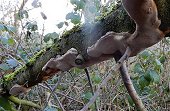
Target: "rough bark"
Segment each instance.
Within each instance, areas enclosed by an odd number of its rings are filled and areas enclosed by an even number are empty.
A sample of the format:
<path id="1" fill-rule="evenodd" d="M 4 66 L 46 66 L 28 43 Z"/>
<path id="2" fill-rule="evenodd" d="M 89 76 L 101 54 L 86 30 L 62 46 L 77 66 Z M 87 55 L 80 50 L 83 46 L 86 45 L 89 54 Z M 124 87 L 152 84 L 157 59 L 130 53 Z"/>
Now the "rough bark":
<path id="1" fill-rule="evenodd" d="M 72 48 L 72 47 L 77 49 L 80 53 L 84 53 L 85 49 L 89 46 L 96 42 L 98 39 L 109 31 L 122 32 L 126 32 L 126 31 L 130 32 L 130 33 L 134 31 L 135 27 L 133 20 L 131 20 L 124 10 L 122 6 L 118 6 L 116 10 L 114 10 L 105 16 L 104 16 L 98 21 L 94 24 L 93 25 L 89 24 L 85 24 L 81 26 L 77 26 L 72 29 L 64 34 L 63 35 L 61 40 L 56 40 L 54 44 L 51 48 L 47 48 L 47 49 L 43 51 L 33 59 L 33 62 L 27 63 L 25 67 L 18 71 L 16 71 L 8 76 L 5 77 L 5 83 L 0 85 L 0 93 L 7 92 L 16 84 L 18 84 L 26 87 L 30 87 L 35 85 L 49 78 L 52 75 L 46 75 L 46 73 L 42 72 L 42 68 L 49 59 L 56 56 L 58 54 L 64 54 L 68 49 Z M 162 23 L 160 27 L 163 31 L 164 30 L 170 27 L 170 7 L 169 9 L 170 1 L 168 0 L 156 0 L 156 3 L 158 7 L 159 15 L 160 20 L 161 19 Z"/>

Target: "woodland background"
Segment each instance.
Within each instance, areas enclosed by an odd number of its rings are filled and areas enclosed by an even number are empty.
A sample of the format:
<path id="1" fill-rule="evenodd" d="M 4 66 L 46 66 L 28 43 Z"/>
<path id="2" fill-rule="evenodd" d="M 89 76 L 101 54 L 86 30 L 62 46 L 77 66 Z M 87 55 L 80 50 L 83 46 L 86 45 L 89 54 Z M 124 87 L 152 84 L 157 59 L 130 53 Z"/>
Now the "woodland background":
<path id="1" fill-rule="evenodd" d="M 92 95 L 85 71 L 82 69 L 74 68 L 69 71 L 60 73 L 50 78 L 46 82 L 42 82 L 42 77 L 35 80 L 36 76 L 41 70 L 44 65 L 50 58 L 55 56 L 58 54 L 63 54 L 72 47 L 75 47 L 80 52 L 81 52 L 107 32 L 112 30 L 116 32 L 133 32 L 135 28 L 134 22 L 128 16 L 121 5 L 121 1 L 107 0 L 102 1 L 98 0 L 91 0 L 90 2 L 87 0 L 68 0 L 68 3 L 75 7 L 65 16 L 65 20 L 56 24 L 57 29 L 61 29 L 60 32 L 50 32 L 44 33 L 46 27 L 42 25 L 44 27 L 39 27 L 35 20 L 30 19 L 29 11 L 35 11 L 33 10 L 42 7 L 41 1 L 37 0 L 33 0 L 31 9 L 25 6 L 29 0 L 17 1 L 17 6 L 12 6 L 10 2 L 4 3 L 7 1 L 2 0 L 0 6 L 0 12 L 4 15 L 0 19 L 0 64 L 1 90 L 4 85 L 7 91 L 16 83 L 24 83 L 31 87 L 31 91 L 26 94 L 20 94 L 18 98 L 26 101 L 19 102 L 15 101 L 11 102 L 12 99 L 5 95 L 1 91 L 0 100 L 0 110 L 16 110 L 35 111 L 39 110 L 48 111 L 60 111 L 64 109 L 69 111 L 72 110 L 79 110 L 88 102 Z M 141 98 L 144 104 L 149 111 L 155 111 L 170 110 L 170 94 L 169 96 L 170 88 L 170 38 L 167 37 L 157 44 L 145 50 L 136 56 L 128 60 L 128 67 L 134 87 Z M 96 102 L 98 109 L 105 111 L 130 111 L 135 110 L 135 106 L 124 86 L 118 71 L 102 91 Z M 106 76 L 111 68 L 115 64 L 115 60 L 108 60 L 88 68 L 94 91 L 99 86 L 101 82 Z M 159 15 L 162 21 L 161 29 L 167 26 L 170 26 L 170 9 L 168 8 L 170 1 L 157 0 Z M 17 76 L 9 79 L 11 83 L 4 83 L 3 77 L 9 78 L 7 75 L 15 71 Z M 40 11 L 40 16 L 44 21 L 48 19 L 48 16 L 44 13 Z M 90 107 L 90 110 L 96 110 L 95 104 Z M 43 49 L 49 49 L 51 46 L 55 49 L 45 50 Z M 44 55 L 41 55 L 40 51 L 43 51 Z M 17 72 L 18 68 L 24 68 L 22 69 Z M 59 50 L 55 48 L 59 46 Z M 40 105 L 42 109 L 38 109 Z M 26 65 L 27 67 L 22 67 Z"/>

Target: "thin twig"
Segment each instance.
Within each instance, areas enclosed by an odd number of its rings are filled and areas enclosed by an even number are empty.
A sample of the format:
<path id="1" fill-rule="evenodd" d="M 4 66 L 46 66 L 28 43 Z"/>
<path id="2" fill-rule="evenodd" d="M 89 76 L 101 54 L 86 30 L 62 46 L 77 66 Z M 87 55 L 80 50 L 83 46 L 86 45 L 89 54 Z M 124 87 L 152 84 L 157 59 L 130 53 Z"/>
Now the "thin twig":
<path id="1" fill-rule="evenodd" d="M 87 77 L 88 81 L 92 94 L 93 96 L 94 94 L 94 92 L 91 79 L 90 78 L 89 72 L 87 68 L 84 69 Z M 98 108 L 96 100 L 95 102 L 95 107 L 96 111 L 98 111 Z"/>
<path id="2" fill-rule="evenodd" d="M 65 110 L 62 104 L 58 98 L 57 94 L 56 93 L 52 93 L 56 99 L 59 105 L 62 110 L 62 111 L 66 111 Z M 51 92 L 53 92 L 53 89 L 49 86 L 47 82 L 44 82 L 46 86 L 50 89 Z"/>

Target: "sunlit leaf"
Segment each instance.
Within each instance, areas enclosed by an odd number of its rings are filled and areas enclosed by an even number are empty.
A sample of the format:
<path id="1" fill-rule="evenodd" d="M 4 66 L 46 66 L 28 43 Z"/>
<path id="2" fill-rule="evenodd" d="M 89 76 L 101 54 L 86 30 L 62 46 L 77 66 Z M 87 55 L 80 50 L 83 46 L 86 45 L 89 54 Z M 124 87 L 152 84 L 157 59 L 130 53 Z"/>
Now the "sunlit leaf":
<path id="1" fill-rule="evenodd" d="M 10 45 L 14 45 L 15 44 L 15 40 L 13 38 L 9 38 L 8 41 L 9 46 Z"/>

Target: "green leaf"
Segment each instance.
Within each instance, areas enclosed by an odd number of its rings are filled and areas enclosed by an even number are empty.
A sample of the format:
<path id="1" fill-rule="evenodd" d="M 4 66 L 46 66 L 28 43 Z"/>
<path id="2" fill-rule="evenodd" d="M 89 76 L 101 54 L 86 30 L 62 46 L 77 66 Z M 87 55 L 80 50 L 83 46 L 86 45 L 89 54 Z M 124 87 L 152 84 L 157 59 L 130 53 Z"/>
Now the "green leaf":
<path id="1" fill-rule="evenodd" d="M 76 4 L 77 1 L 78 3 L 78 0 L 70 0 L 70 2 L 72 5 Z"/>
<path id="2" fill-rule="evenodd" d="M 71 22 L 76 25 L 76 24 L 80 23 L 81 19 L 81 16 L 79 14 L 75 14 L 73 17 L 72 19 L 71 17 Z"/>
<path id="3" fill-rule="evenodd" d="M 12 68 L 18 66 L 19 63 L 17 63 L 19 62 L 14 59 L 9 59 L 7 60 L 8 66 L 9 64 Z"/>
<path id="4" fill-rule="evenodd" d="M 162 55 L 159 59 L 159 61 L 163 64 L 166 60 L 166 56 Z"/>
<path id="5" fill-rule="evenodd" d="M 99 84 L 101 82 L 102 78 L 101 79 L 100 75 L 96 74 L 93 74 L 91 78 L 91 79 L 95 84 Z"/>
<path id="6" fill-rule="evenodd" d="M 136 63 L 134 67 L 134 71 L 135 73 L 139 73 L 139 74 L 143 73 L 143 70 L 140 64 L 141 63 Z"/>
<path id="7" fill-rule="evenodd" d="M 77 2 L 77 4 L 76 4 L 78 9 L 84 9 L 85 5 L 85 2 L 83 0 L 79 0 L 81 1 Z"/>
<path id="8" fill-rule="evenodd" d="M 11 26 L 5 26 L 6 28 L 6 32 L 7 30 L 10 34 L 14 34 L 16 32 L 16 28 Z"/>
<path id="9" fill-rule="evenodd" d="M 23 19 L 24 18 L 28 18 L 29 16 L 27 11 L 25 10 L 20 10 L 16 15 L 15 17 L 19 20 Z"/>
<path id="10" fill-rule="evenodd" d="M 159 74 L 155 71 L 151 69 L 149 71 L 148 69 L 145 75 L 144 74 L 145 79 L 151 82 L 159 83 L 160 82 L 160 78 Z"/>
<path id="11" fill-rule="evenodd" d="M 72 19 L 74 15 L 74 14 L 75 13 L 71 12 L 67 14 L 65 18 L 66 18 L 66 20 Z"/>
<path id="12" fill-rule="evenodd" d="M 90 6 L 89 8 L 89 12 L 92 13 L 97 13 L 97 8 L 94 6 Z"/>
<path id="13" fill-rule="evenodd" d="M 0 39 L 1 43 L 7 45 L 8 43 L 8 38 L 6 37 L 2 37 L 1 35 Z"/>
<path id="14" fill-rule="evenodd" d="M 146 80 L 144 76 L 141 76 L 139 80 L 139 84 L 142 90 L 147 86 L 151 83 L 150 82 Z"/>
<path id="15" fill-rule="evenodd" d="M 164 68 L 162 63 L 157 59 L 155 59 L 155 69 L 159 71 L 163 72 Z"/>
<path id="16" fill-rule="evenodd" d="M 57 26 L 59 29 L 63 27 L 64 23 L 65 22 L 59 22 L 61 23 L 57 24 Z"/>
<path id="17" fill-rule="evenodd" d="M 3 31 L 5 30 L 5 28 L 3 24 L 0 24 L 0 30 Z"/>
<path id="18" fill-rule="evenodd" d="M 129 95 L 127 95 L 128 103 L 129 101 L 130 106 L 134 106 L 134 102 L 133 101 Z"/>
<path id="19" fill-rule="evenodd" d="M 38 30 L 38 27 L 36 23 L 27 22 L 27 30 L 35 31 Z"/>
<path id="20" fill-rule="evenodd" d="M 4 70 L 5 71 L 10 69 L 9 65 L 5 63 L 1 64 L 0 65 L 0 69 Z"/>
<path id="21" fill-rule="evenodd" d="M 90 92 L 86 92 L 88 93 L 84 93 L 82 96 L 84 99 L 89 100 L 90 100 L 91 96 L 92 98 L 92 93 Z"/>
<path id="22" fill-rule="evenodd" d="M 155 83 L 159 83 L 160 82 L 160 78 L 159 74 L 155 71 L 154 70 L 150 70 L 149 75 L 150 73 L 150 75 L 153 79 Z"/>
<path id="23" fill-rule="evenodd" d="M 46 108 L 42 111 L 57 111 L 57 109 L 50 106 L 49 106 L 45 107 Z"/>
<path id="24" fill-rule="evenodd" d="M 7 111 L 12 111 L 13 110 L 12 106 L 9 102 L 7 98 L 1 97 L 0 98 L 0 107 L 1 107 Z"/>
<path id="25" fill-rule="evenodd" d="M 140 58 L 141 57 L 144 59 L 146 59 L 151 56 L 152 53 L 149 51 L 144 51 L 140 54 Z"/>
<path id="26" fill-rule="evenodd" d="M 45 40 L 43 41 L 47 43 L 51 38 L 53 40 L 59 37 L 59 36 L 60 35 L 55 32 L 51 33 L 49 33 L 45 35 L 43 40 Z"/>
<path id="27" fill-rule="evenodd" d="M 10 45 L 14 45 L 15 44 L 15 40 L 13 38 L 9 38 L 8 41 L 9 46 Z"/>

